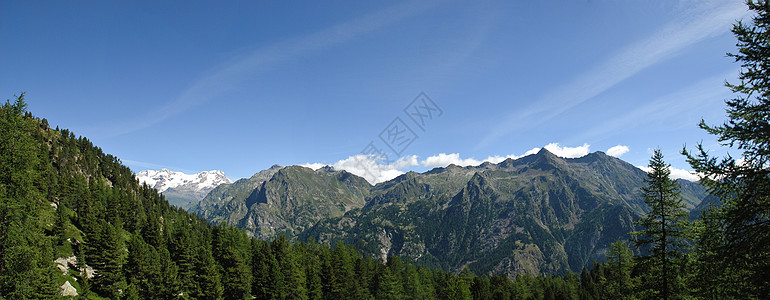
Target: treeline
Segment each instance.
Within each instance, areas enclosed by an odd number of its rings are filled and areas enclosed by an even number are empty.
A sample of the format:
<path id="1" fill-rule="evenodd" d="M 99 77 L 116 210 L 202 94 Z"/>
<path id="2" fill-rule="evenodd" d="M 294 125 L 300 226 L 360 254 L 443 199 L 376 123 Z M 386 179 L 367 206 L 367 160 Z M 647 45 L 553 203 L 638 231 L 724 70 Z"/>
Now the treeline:
<path id="1" fill-rule="evenodd" d="M 22 94 L 13 102 L 8 102 L 0 108 L 0 200 L 0 297 L 10 299 L 36 299 L 59 298 L 61 286 L 68 282 L 76 289 L 80 297 L 120 299 L 571 299 L 599 299 L 602 283 L 609 281 L 599 273 L 542 277 L 523 275 L 512 280 L 505 276 L 478 276 L 467 270 L 458 275 L 416 266 L 391 256 L 385 263 L 359 253 L 352 246 L 340 244 L 332 247 L 311 242 L 290 244 L 284 236 L 270 242 L 249 238 L 244 231 L 224 225 L 212 226 L 198 216 L 172 206 L 154 189 L 138 183 L 131 171 L 115 157 L 104 153 L 85 138 L 77 136 L 65 129 L 50 129 L 46 120 L 33 117 L 27 110 Z M 57 258 L 66 262 L 54 263 Z"/>

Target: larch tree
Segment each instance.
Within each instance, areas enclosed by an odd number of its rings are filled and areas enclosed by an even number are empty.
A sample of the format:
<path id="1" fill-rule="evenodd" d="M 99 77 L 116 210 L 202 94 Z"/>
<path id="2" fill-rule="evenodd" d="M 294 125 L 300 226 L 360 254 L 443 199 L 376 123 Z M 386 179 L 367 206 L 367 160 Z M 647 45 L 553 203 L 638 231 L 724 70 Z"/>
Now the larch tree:
<path id="1" fill-rule="evenodd" d="M 620 299 L 629 298 L 634 286 L 632 282 L 631 276 L 633 265 L 633 254 L 626 244 L 622 241 L 617 241 L 612 243 L 606 254 L 607 261 L 605 271 L 607 278 L 604 290 L 605 296 L 611 299 Z"/>
<path id="2" fill-rule="evenodd" d="M 655 298 L 668 299 L 681 292 L 681 283 L 676 273 L 680 268 L 688 234 L 689 226 L 687 220 L 688 213 L 684 209 L 684 203 L 679 194 L 680 188 L 677 182 L 671 179 L 669 166 L 665 163 L 660 149 L 656 149 L 649 163 L 649 170 L 645 185 L 642 189 L 644 199 L 650 210 L 644 217 L 636 223 L 643 229 L 633 234 L 637 237 L 636 245 L 646 251 L 649 246 L 649 255 L 642 256 L 640 262 L 646 270 L 647 279 L 643 281 L 643 288 L 644 292 Z"/>

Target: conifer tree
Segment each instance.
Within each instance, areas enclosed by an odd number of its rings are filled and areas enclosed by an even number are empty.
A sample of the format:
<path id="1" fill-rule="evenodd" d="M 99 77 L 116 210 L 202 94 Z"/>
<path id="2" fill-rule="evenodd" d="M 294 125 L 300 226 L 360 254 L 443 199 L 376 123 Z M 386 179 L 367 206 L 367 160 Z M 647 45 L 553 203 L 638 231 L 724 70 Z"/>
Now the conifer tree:
<path id="1" fill-rule="evenodd" d="M 492 294 L 494 299 L 512 299 L 513 295 L 513 285 L 511 281 L 507 277 L 503 275 L 495 275 L 490 278 L 490 283 L 492 287 Z"/>
<path id="2" fill-rule="evenodd" d="M 278 286 L 277 293 L 281 299 L 307 299 L 307 293 L 305 285 L 305 272 L 297 262 L 296 256 L 285 235 L 280 235 L 271 245 L 279 267 L 280 273 L 282 274 L 283 284 Z"/>
<path id="3" fill-rule="evenodd" d="M 719 299 L 740 298 L 741 287 L 746 285 L 744 278 L 748 275 L 747 271 L 738 266 L 731 265 L 723 258 L 723 251 L 725 243 L 722 224 L 720 220 L 720 207 L 713 206 L 708 210 L 704 212 L 697 223 L 697 234 L 694 269 L 694 275 L 692 279 L 692 285 L 696 295 L 705 298 Z"/>
<path id="4" fill-rule="evenodd" d="M 357 280 L 363 292 L 362 298 L 366 298 L 373 297 L 376 291 L 374 281 L 374 275 L 375 277 L 377 263 L 373 259 L 371 256 L 366 255 L 355 261 L 355 272 Z M 420 275 L 424 278 L 429 276 Z"/>
<path id="5" fill-rule="evenodd" d="M 472 282 L 472 278 L 476 276 L 467 268 L 466 268 L 461 272 L 460 276 L 452 276 L 449 283 L 450 297 L 452 299 L 472 299 L 472 294 L 470 289 Z"/>
<path id="6" fill-rule="evenodd" d="M 669 166 L 665 163 L 660 149 L 656 149 L 649 163 L 650 170 L 642 190 L 644 199 L 650 210 L 637 224 L 643 228 L 640 232 L 634 232 L 637 247 L 650 247 L 648 256 L 641 256 L 641 262 L 645 268 L 647 277 L 644 281 L 645 285 L 645 291 L 651 297 L 668 299 L 680 292 L 677 287 L 681 284 L 678 280 L 676 274 L 682 261 L 682 255 L 686 246 L 685 240 L 688 233 L 687 213 L 684 209 L 683 199 L 679 195 L 679 186 L 677 182 L 671 179 Z"/>
<path id="7" fill-rule="evenodd" d="M 249 241 L 244 231 L 241 231 L 227 225 L 222 224 L 214 228 L 213 252 L 216 260 L 221 268 L 223 292 L 224 297 L 230 299 L 241 299 L 250 297 L 252 277 L 250 266 L 250 256 L 248 252 L 251 246 Z"/>
<path id="8" fill-rule="evenodd" d="M 155 248 L 144 241 L 141 236 L 134 236 L 128 243 L 128 249 L 129 253 L 126 265 L 126 272 L 128 279 L 128 286 L 132 289 L 136 291 L 137 295 L 141 295 L 145 297 L 158 297 L 162 296 L 156 291 L 156 285 L 160 285 L 160 279 L 161 275 L 160 264 L 158 254 Z"/>
<path id="9" fill-rule="evenodd" d="M 278 263 L 273 254 L 268 242 L 254 239 L 252 242 L 252 271 L 253 277 L 252 294 L 258 299 L 271 299 L 276 297 L 274 294 L 277 288 L 276 281 L 276 273 L 279 272 Z"/>
<path id="10" fill-rule="evenodd" d="M 313 248 L 304 248 L 303 250 L 313 252 L 303 252 L 300 258 L 301 261 L 301 265 L 305 266 L 305 274 L 306 288 L 308 296 L 308 299 L 323 299 L 323 286 L 321 276 L 321 264 L 319 255 L 317 251 L 315 251 L 318 245 L 314 243 Z M 357 297 L 361 299 L 365 297 Z"/>
<path id="11" fill-rule="evenodd" d="M 738 40 L 738 52 L 727 54 L 741 64 L 738 84 L 725 83 L 735 95 L 733 99 L 726 100 L 728 121 L 721 125 L 710 126 L 703 119 L 698 126 L 716 137 L 723 146 L 735 148 L 739 151 L 738 160 L 729 155 L 720 159 L 710 155 L 701 143 L 694 154 L 683 151 L 692 167 L 701 174 L 701 183 L 708 187 L 710 193 L 720 198 L 723 206 L 715 221 L 721 223 L 717 227 L 724 237 L 724 246 L 717 249 L 723 264 L 748 271 L 744 279 L 748 284 L 738 292 L 745 297 L 770 298 L 770 63 L 770 3 L 766 1 L 748 1 L 747 6 L 755 13 L 750 23 L 738 22 L 733 26 L 732 31 Z"/>
<path id="12" fill-rule="evenodd" d="M 474 299 L 492 299 L 492 294 L 490 280 L 488 276 L 484 275 L 480 277 L 473 277 L 473 283 L 471 287 L 472 297 Z"/>
<path id="13" fill-rule="evenodd" d="M 125 249 L 120 239 L 118 230 L 101 218 L 96 221 L 95 231 L 90 232 L 86 245 L 86 252 L 89 259 L 88 264 L 96 270 L 96 274 L 93 279 L 94 289 L 99 294 L 113 298 L 119 295 L 119 290 L 123 290 L 126 286 L 123 273 L 123 266 L 125 258 Z"/>
<path id="14" fill-rule="evenodd" d="M 376 296 L 377 299 L 385 299 L 390 300 L 401 299 L 403 296 L 403 287 L 401 283 L 396 276 L 389 267 L 383 266 L 380 270 L 378 281 L 378 286 Z"/>
<path id="15" fill-rule="evenodd" d="M 612 243 L 606 255 L 607 261 L 604 271 L 607 277 L 606 283 L 604 289 L 604 295 L 611 299 L 620 299 L 629 297 L 633 289 L 633 284 L 631 280 L 631 273 L 633 266 L 633 254 L 626 244 L 620 240 Z"/>
<path id="16" fill-rule="evenodd" d="M 197 248 L 196 255 L 196 267 L 195 271 L 196 279 L 196 288 L 191 292 L 193 297 L 197 299 L 214 300 L 221 299 L 223 292 L 223 287 L 221 283 L 221 276 L 217 269 L 217 265 L 214 259 L 210 248 L 202 245 Z"/>
<path id="17" fill-rule="evenodd" d="M 66 229 L 70 222 L 69 218 L 66 213 L 66 208 L 63 204 L 59 204 L 56 209 L 56 218 L 54 222 L 52 231 L 54 240 L 54 245 L 56 246 L 65 244 L 66 239 Z"/>

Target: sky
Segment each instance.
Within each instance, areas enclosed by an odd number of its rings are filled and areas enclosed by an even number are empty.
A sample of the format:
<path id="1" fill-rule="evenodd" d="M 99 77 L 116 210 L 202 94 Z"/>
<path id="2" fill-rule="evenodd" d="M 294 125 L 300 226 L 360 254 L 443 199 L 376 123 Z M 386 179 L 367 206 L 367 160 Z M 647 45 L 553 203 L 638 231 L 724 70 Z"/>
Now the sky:
<path id="1" fill-rule="evenodd" d="M 450 164 L 473 165 L 531 154 L 543 147 L 562 157 L 577 157 L 600 150 L 637 166 L 646 166 L 654 149 L 660 148 L 676 177 L 694 178 L 680 150 L 702 144 L 715 155 L 729 152 L 696 125 L 703 119 L 714 125 L 725 121 L 724 100 L 733 96 L 723 82 L 735 82 L 740 68 L 726 53 L 736 51 L 731 25 L 751 17 L 742 1 L 600 1 L 242 1 L 220 2 L 202 1 L 0 1 L 0 99 L 11 99 L 23 91 L 32 114 L 87 138 L 135 171 L 164 168 L 187 173 L 221 169 L 232 179 L 245 178 L 273 165 L 335 166 L 379 183 L 410 170 L 421 172 Z"/>

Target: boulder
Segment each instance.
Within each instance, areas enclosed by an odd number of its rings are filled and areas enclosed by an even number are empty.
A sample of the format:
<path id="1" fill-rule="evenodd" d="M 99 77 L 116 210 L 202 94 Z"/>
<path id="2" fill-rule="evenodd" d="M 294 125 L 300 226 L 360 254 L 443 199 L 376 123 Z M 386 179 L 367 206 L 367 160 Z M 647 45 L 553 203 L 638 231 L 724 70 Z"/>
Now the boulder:
<path id="1" fill-rule="evenodd" d="M 71 285 L 69 281 L 67 281 L 61 286 L 60 287 L 60 292 L 61 296 L 70 296 L 74 297 L 78 296 L 77 290 Z"/>

